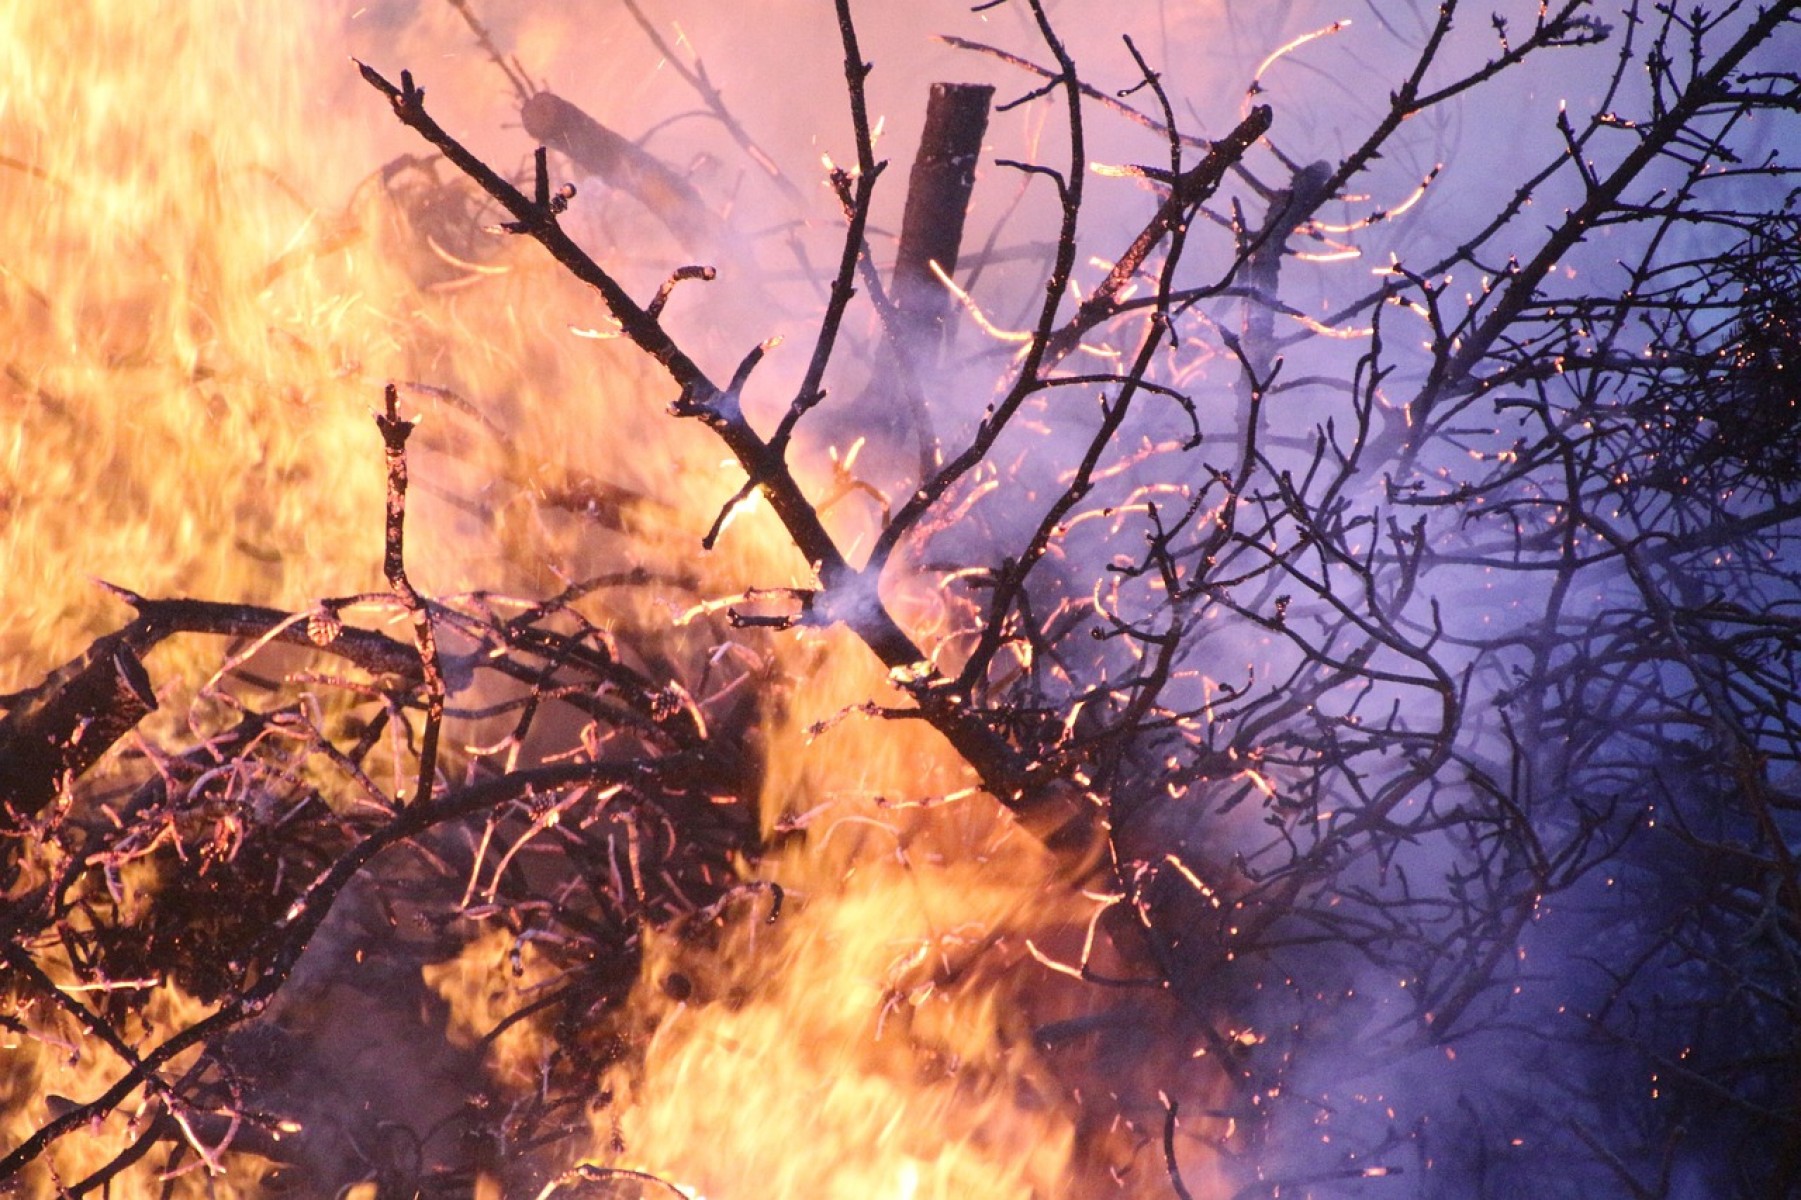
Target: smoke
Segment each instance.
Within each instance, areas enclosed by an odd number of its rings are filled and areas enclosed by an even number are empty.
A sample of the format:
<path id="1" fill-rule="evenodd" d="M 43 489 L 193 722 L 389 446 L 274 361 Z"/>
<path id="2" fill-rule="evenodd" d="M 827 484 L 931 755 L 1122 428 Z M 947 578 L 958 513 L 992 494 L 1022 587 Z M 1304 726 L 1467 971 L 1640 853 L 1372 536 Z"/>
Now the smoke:
<path id="1" fill-rule="evenodd" d="M 1596 746 L 1519 745 L 1518 722 L 1618 737 L 1606 718 L 1543 722 L 1549 698 L 1514 691 L 1532 655 L 1503 647 L 1510 629 L 1524 640 L 1562 623 L 1565 598 L 1481 562 L 1507 527 L 1484 522 L 1482 494 L 1413 528 L 1395 481 L 1469 478 L 1471 460 L 1501 462 L 1522 435 L 1520 419 L 1474 406 L 1468 424 L 1415 444 L 1404 430 L 1431 382 L 1447 322 L 1543 245 L 1545 226 L 1586 197 L 1583 171 L 1547 171 L 1569 148 L 1563 113 L 1646 112 L 1651 85 L 1634 69 L 1618 70 L 1634 19 L 1614 14 L 1578 17 L 1566 42 L 1449 99 L 1404 127 L 1271 274 L 1282 305 L 1272 318 L 1243 287 L 1185 308 L 1154 376 L 1181 386 L 1194 407 L 1142 402 L 1105 449 L 1111 464 L 1036 575 L 1033 602 L 1044 611 L 1093 607 L 1118 623 L 1154 622 L 1166 602 L 1156 580 L 1108 573 L 1159 533 L 1150 507 L 1218 513 L 1249 424 L 1262 436 L 1261 487 L 1317 471 L 1321 445 L 1376 448 L 1331 490 L 1352 526 L 1342 544 L 1353 558 L 1430 542 L 1437 560 L 1400 601 L 1355 594 L 1370 583 L 1352 564 L 1284 558 L 1281 540 L 1295 535 L 1278 502 L 1264 499 L 1271 554 L 1262 562 L 1238 548 L 1244 583 L 1175 626 L 1187 641 L 1162 703 L 1171 711 L 1202 714 L 1206 729 L 1139 739 L 1109 777 L 1125 842 L 1150 876 L 1142 898 L 1147 925 L 1174 933 L 1157 966 L 1187 1001 L 1151 1035 L 1123 1019 L 1109 1026 L 1094 1062 L 1113 1062 L 1122 1081 L 1117 1103 L 1146 1129 L 1157 1087 L 1212 1094 L 1209 1071 L 1239 1082 L 1239 1178 L 1386 1194 L 1597 1194 L 1654 1177 L 1712 1178 L 1721 1145 L 1700 1128 L 1661 1143 L 1667 1088 L 1646 1063 L 1702 1052 L 1658 1044 L 1654 1024 L 1619 1012 L 1692 986 L 1689 1001 L 1716 986 L 1638 962 L 1620 978 L 1649 932 L 1667 927 L 1644 916 L 1646 895 L 1660 896 L 1680 849 L 1647 823 L 1646 774 L 1608 767 Z M 834 215 L 816 160 L 853 161 L 839 70 L 837 32 L 823 10 L 781 7 L 748 25 L 715 5 L 658 13 L 802 196 L 802 205 L 744 159 L 716 124 L 681 115 L 695 104 L 673 71 L 644 53 L 638 31 L 618 11 L 576 24 L 525 7 L 493 14 L 501 38 L 558 91 L 674 163 L 710 198 L 727 197 L 720 259 L 737 261 L 715 285 L 683 285 L 669 319 L 720 365 L 771 336 L 790 339 L 758 371 L 746 411 L 772 426 L 801 374 L 818 297 L 810 282 L 833 260 Z M 1390 94 L 1413 69 L 1433 29 L 1429 6 L 1342 11 L 1320 4 L 1089 15 L 1050 10 L 1086 82 L 1154 110 L 1122 32 L 1148 59 L 1185 132 L 1219 138 L 1247 113 L 1253 99 L 1274 111 L 1282 165 L 1257 157 L 1193 227 L 1175 288 L 1209 288 L 1289 182 L 1287 164 L 1340 163 L 1384 119 Z M 1046 63 L 1047 53 L 1017 5 L 972 17 L 962 9 L 888 6 L 861 16 L 878 155 L 892 164 L 872 219 L 871 245 L 879 262 L 898 233 L 901 171 L 933 79 L 991 84 L 1010 100 L 1042 82 L 984 53 L 957 49 L 930 34 L 990 43 Z M 1066 134 L 1050 102 L 996 113 L 968 228 L 979 252 L 963 272 L 984 321 L 1005 331 L 1033 323 L 1058 195 L 1049 181 L 998 165 L 1003 156 L 1065 168 Z M 947 579 L 1020 546 L 1080 463 L 1096 420 L 1092 393 L 1044 393 L 956 499 L 962 518 L 914 552 Z M 1168 157 L 1160 136 L 1090 105 L 1075 296 L 1096 288 L 1159 194 L 1126 167 L 1157 166 Z M 934 431 L 947 447 L 963 444 L 1006 390 L 1017 352 L 971 319 L 958 322 L 946 369 L 927 380 Z M 672 237 L 666 217 L 593 176 L 580 178 L 572 216 L 594 246 L 627 247 L 619 270 L 640 295 L 694 247 Z M 1131 677 L 1144 653 L 1123 638 L 1084 648 L 1071 641 L 1057 670 L 1027 669 L 1016 694 L 1053 712 L 1077 703 L 1104 713 L 1108 680 Z M 873 427 L 862 372 L 877 359 L 881 328 L 866 313 L 801 444 L 820 463 Z M 1545 284 L 1574 301 L 1625 288 L 1644 249 L 1640 230 L 1605 227 L 1575 241 Z M 1422 89 L 1481 71 L 1534 27 L 1534 4 L 1459 23 L 1431 58 Z M 912 482 L 905 445 L 866 447 L 860 467 L 875 493 L 859 493 L 832 515 L 848 544 L 866 544 Z M 1346 862 L 1294 893 L 1270 886 L 1335 820 L 1350 822 L 1371 794 L 1396 798 Z M 1223 1020 L 1245 1034 L 1228 1065 L 1149 1070 Z M 1321 730 L 1383 720 L 1391 737 L 1374 739 L 1355 768 L 1326 769 Z M 1537 847 L 1488 842 L 1499 796 L 1536 798 Z M 1575 602 L 1612 612 L 1638 603 L 1624 571 L 1610 567 L 1584 573 Z M 1361 659 L 1366 669 L 1321 684 L 1321 661 L 1357 644 L 1347 614 L 1391 621 Z M 1098 330 L 1068 367 L 1117 371 L 1131 330 Z M 1595 137 L 1580 148 L 1590 180 L 1619 167 L 1631 139 Z M 1672 261 L 1726 245 L 1690 228 L 1672 231 Z M 1664 162 L 1639 179 L 1638 194 L 1680 185 L 1681 164 Z M 1490 926 L 1460 926 L 1471 890 L 1487 888 Z M 980 613 L 981 597 L 951 591 L 951 629 Z M 1731 190 L 1726 204 L 1771 204 L 1764 179 Z M 1401 306 L 1365 306 L 1374 279 L 1394 281 Z M 1239 956 L 1240 927 L 1263 921 L 1259 953 Z M 1277 693 L 1311 688 L 1304 712 L 1286 712 Z M 954 635 L 936 653 L 952 668 L 970 643 Z M 1379 388 L 1358 381 L 1380 336 Z M 1253 398 L 1244 369 L 1280 386 Z"/>
<path id="2" fill-rule="evenodd" d="M 1437 4 L 1049 5 L 1086 84 L 1083 161 L 1074 163 L 1058 90 L 976 42 L 1046 67 L 1052 60 L 1025 6 L 871 5 L 857 14 L 882 178 L 867 237 L 878 276 L 892 260 L 928 85 L 947 80 L 995 87 L 944 355 L 915 379 L 942 461 L 973 439 L 1009 394 L 1056 249 L 1060 189 L 1085 188 L 1065 317 L 1105 283 L 1167 194 L 1169 139 L 1108 107 L 1116 100 L 1212 141 L 1267 103 L 1275 124 L 1188 223 L 1171 330 L 1154 333 L 1131 412 L 1103 436 L 1146 329 L 1131 313 L 1091 329 L 1057 369 L 1086 383 L 1041 389 L 903 548 L 880 593 L 948 676 L 981 651 L 985 621 L 1005 647 L 969 683 L 1015 719 L 1014 741 L 1096 787 L 1112 806 L 1124 897 L 1043 884 L 1057 865 L 971 796 L 969 777 L 933 740 L 853 709 L 899 695 L 842 635 L 803 628 L 745 679 L 781 698 L 736 719 L 760 764 L 769 861 L 745 876 L 793 889 L 801 914 L 771 934 L 744 916 L 713 940 L 653 935 L 628 1031 L 651 1049 L 605 1077 L 619 1101 L 572 1118 L 595 1141 L 719 1195 L 1046 1195 L 1064 1170 L 1159 1195 L 1163 1115 L 1177 1102 L 1176 1158 L 1221 1195 L 1678 1195 L 1725 1191 L 1773 1125 L 1707 1099 L 1780 1114 L 1785 1066 L 1750 1062 L 1794 996 L 1769 994 L 1793 935 L 1712 908 L 1733 847 L 1770 847 L 1718 727 L 1673 734 L 1711 677 L 1645 607 L 1642 564 L 1615 557 L 1572 517 L 1560 470 L 1637 470 L 1632 399 L 1560 392 L 1563 361 L 1639 349 L 1641 335 L 1570 333 L 1560 302 L 1607 326 L 1610 302 L 1662 269 L 1730 251 L 1756 213 L 1782 211 L 1787 177 L 1746 173 L 1707 194 L 1730 220 L 1586 229 L 1493 353 L 1523 367 L 1495 389 L 1433 392 L 1472 325 L 1459 327 L 1633 151 L 1632 126 L 1655 108 L 1643 14 L 1586 12 L 1521 65 L 1486 69 L 1532 34 L 1541 6 L 1522 0 L 1453 24 L 1416 89 L 1484 76 L 1401 126 L 1314 220 L 1284 227 L 1281 212 L 1366 142 L 1431 41 Z M 169 319 L 168 360 L 194 382 L 237 371 L 306 381 L 312 407 L 354 412 L 371 378 L 400 377 L 428 411 L 421 571 L 438 591 L 505 585 L 542 594 L 599 571 L 651 566 L 682 585 L 605 611 L 659 666 L 764 654 L 742 645 L 699 646 L 686 621 L 751 589 L 807 588 L 811 573 L 753 499 L 696 546 L 744 480 L 714 440 L 664 417 L 672 387 L 620 344 L 599 302 L 525 245 L 481 230 L 489 216 L 408 138 L 340 55 L 416 76 L 441 123 L 497 169 L 526 171 L 535 134 L 574 193 L 564 223 L 643 302 L 690 263 L 717 269 L 671 287 L 665 325 L 721 381 L 761 345 L 744 412 L 767 435 L 805 377 L 845 221 L 826 171 L 856 164 L 837 23 L 824 5 L 646 4 L 649 33 L 619 4 L 492 3 L 475 10 L 509 66 L 606 129 L 577 136 L 571 112 L 520 94 L 453 4 L 390 0 L 282 22 L 255 56 L 285 74 L 261 92 L 212 63 L 211 94 L 272 107 L 295 141 L 266 152 L 223 135 L 205 160 L 259 159 L 305 199 L 282 233 L 309 250 L 305 270 L 245 291 L 273 302 L 212 314 L 204 271 L 181 287 L 208 320 Z M 344 1104 L 399 1120 L 409 1097 L 451 1122 L 474 1039 L 555 972 L 498 933 L 459 959 L 435 943 L 373 983 L 353 984 L 376 901 L 354 900 L 277 1017 L 336 1006 L 348 1041 L 409 1012 Z M 895 411 L 881 322 L 868 302 L 852 308 L 819 405 L 797 428 L 794 468 L 856 562 L 920 481 L 918 418 Z M 1794 148 L 1795 128 L 1763 116 L 1732 136 L 1747 163 Z M 1774 572 L 1693 582 L 1736 603 L 1792 600 Z M 1623 486 L 1600 494 L 1628 533 L 1683 524 Z M 1661 160 L 1633 183 L 1634 203 L 1697 188 L 1679 161 Z M 500 997 L 468 965 L 510 956 L 524 982 Z M 1020 554 L 1041 555 L 1010 610 L 988 609 Z M 271 533 L 277 559 L 318 543 L 301 513 Z M 267 329 L 299 367 L 230 359 Z M 505 1085 L 530 1092 L 530 1051 L 505 1045 Z M 791 1143 L 832 1102 L 842 1140 Z M 1117 992 L 1066 978 L 1097 940 L 1093 967 Z M 1153 259 L 1122 296 L 1141 305 L 1156 287 Z M 474 873 L 487 847 L 432 851 Z M 685 76 L 703 68 L 735 130 Z M 739 1096 L 775 1080 L 774 1097 L 746 1117 Z M 1579 444 L 1514 471 L 1526 446 Z M 349 1171 L 348 1137 L 319 1177 Z M 1734 896 L 1775 885 L 1749 867 Z"/>

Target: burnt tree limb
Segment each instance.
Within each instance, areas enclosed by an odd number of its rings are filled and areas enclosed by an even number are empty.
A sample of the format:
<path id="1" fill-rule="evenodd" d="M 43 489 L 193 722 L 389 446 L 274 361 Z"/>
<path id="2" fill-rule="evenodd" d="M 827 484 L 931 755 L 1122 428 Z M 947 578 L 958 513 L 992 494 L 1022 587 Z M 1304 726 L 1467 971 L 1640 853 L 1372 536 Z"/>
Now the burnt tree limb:
<path id="1" fill-rule="evenodd" d="M 915 447 L 922 479 L 935 468 L 936 441 L 924 396 L 938 369 L 947 343 L 953 304 L 944 281 L 955 272 L 994 89 L 990 86 L 939 82 L 931 86 L 921 140 L 910 174 L 898 248 L 885 304 L 879 299 L 877 281 L 871 280 L 871 293 L 883 318 L 886 336 L 876 355 L 868 384 L 853 405 L 856 434 L 874 439 L 878 476 L 886 486 L 896 482 L 882 460 L 898 465 L 905 460 L 908 447 Z"/>
<path id="2" fill-rule="evenodd" d="M 41 685 L 18 696 L 0 725 L 0 805 L 5 809 L 3 829 L 37 813 L 57 795 L 66 781 L 83 775 L 109 748 L 158 706 L 153 687 L 128 630 L 99 638 L 84 653 L 52 673 Z"/>
<path id="3" fill-rule="evenodd" d="M 1253 369 L 1259 377 L 1267 377 L 1276 355 L 1275 317 L 1280 306 L 1279 291 L 1281 265 L 1293 233 L 1328 197 L 1324 190 L 1332 174 L 1331 164 L 1320 160 L 1295 172 L 1291 184 L 1274 192 L 1269 200 L 1263 222 L 1255 231 L 1242 230 L 1239 250 L 1243 260 L 1242 279 L 1247 295 L 1242 344 Z"/>
<path id="4" fill-rule="evenodd" d="M 889 282 L 883 282 L 865 241 L 859 267 L 870 302 L 881 319 L 883 338 L 874 353 L 868 379 L 849 407 L 834 418 L 849 425 L 827 431 L 839 446 L 864 438 L 868 447 L 858 479 L 874 483 L 878 495 L 909 487 L 911 469 L 923 480 L 936 471 L 938 446 L 925 396 L 941 381 L 937 375 L 950 338 L 953 301 L 945 282 L 957 268 L 969 204 L 993 92 L 990 86 L 938 82 L 932 85 L 920 144 L 910 173 L 899 244 Z"/>
<path id="5" fill-rule="evenodd" d="M 522 106 L 521 119 L 530 137 L 563 155 L 582 170 L 633 196 L 668 227 L 690 253 L 714 252 L 723 242 L 724 225 L 690 184 L 658 158 L 596 120 L 578 106 L 545 90 L 529 97 Z"/>
<path id="6" fill-rule="evenodd" d="M 910 173 L 901 234 L 892 279 L 893 297 L 904 335 L 921 363 L 934 362 L 952 302 L 933 265 L 949 276 L 956 272 L 970 199 L 994 90 L 992 86 L 940 82 L 932 84 L 920 146 Z"/>
<path id="7" fill-rule="evenodd" d="M 332 635 L 321 642 L 317 625 L 298 615 L 266 607 L 179 599 L 148 599 L 114 588 L 139 614 L 128 625 L 95 641 L 81 654 L 50 673 L 36 687 L 0 699 L 7 711 L 0 725 L 0 829 L 12 829 L 50 804 L 66 779 L 78 778 L 157 706 L 153 685 L 141 658 L 170 635 L 196 633 L 277 641 L 335 655 L 375 675 L 412 683 L 420 679 L 420 661 L 413 648 L 377 632 L 329 625 Z"/>

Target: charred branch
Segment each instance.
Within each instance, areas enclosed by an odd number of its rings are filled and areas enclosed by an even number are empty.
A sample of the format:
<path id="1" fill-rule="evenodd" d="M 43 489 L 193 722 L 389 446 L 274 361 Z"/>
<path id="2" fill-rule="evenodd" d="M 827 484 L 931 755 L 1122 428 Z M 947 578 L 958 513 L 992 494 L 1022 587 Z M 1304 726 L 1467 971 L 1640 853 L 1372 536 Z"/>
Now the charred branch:
<path id="1" fill-rule="evenodd" d="M 938 83 L 931 87 L 920 147 L 910 173 L 900 239 L 893 272 L 892 296 L 902 323 L 902 337 L 909 345 L 917 343 L 921 365 L 931 367 L 952 305 L 938 275 L 955 276 L 967 212 L 993 94 L 992 86 Z"/>
<path id="2" fill-rule="evenodd" d="M 158 705 L 152 685 L 129 635 L 115 634 L 97 641 L 82 656 L 63 667 L 30 692 L 10 697 L 7 714 L 0 724 L 0 799 L 8 815 L 6 834 L 16 834 L 18 823 L 38 813 Z"/>

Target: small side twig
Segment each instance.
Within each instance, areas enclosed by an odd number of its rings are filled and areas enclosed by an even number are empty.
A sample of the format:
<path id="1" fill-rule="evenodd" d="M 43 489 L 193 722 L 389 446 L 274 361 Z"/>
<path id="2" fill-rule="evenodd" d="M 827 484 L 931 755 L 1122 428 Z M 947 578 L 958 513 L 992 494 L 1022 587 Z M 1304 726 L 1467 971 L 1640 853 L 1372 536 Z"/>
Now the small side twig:
<path id="1" fill-rule="evenodd" d="M 1175 1137 L 1178 1127 L 1178 1104 L 1174 1099 L 1160 1093 L 1166 1112 L 1163 1130 L 1162 1142 L 1167 1172 L 1172 1188 L 1179 1200 L 1192 1200 L 1192 1195 L 1187 1188 L 1182 1177 L 1175 1150 Z"/>

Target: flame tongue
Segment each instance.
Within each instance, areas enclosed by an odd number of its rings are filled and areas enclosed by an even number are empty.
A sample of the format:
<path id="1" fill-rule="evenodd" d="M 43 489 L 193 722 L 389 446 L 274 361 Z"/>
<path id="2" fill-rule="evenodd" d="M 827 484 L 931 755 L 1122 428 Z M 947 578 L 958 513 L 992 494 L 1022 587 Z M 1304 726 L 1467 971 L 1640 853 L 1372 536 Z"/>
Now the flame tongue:
<path id="1" fill-rule="evenodd" d="M 644 1061 L 615 1080 L 616 1102 L 596 1115 L 597 1145 L 621 1144 L 618 1163 L 652 1170 L 716 1200 L 740 1197 L 1007 1197 L 1055 1194 L 1067 1179 L 1075 1133 L 1064 1098 L 1034 1048 L 1026 991 L 1043 987 L 1047 973 L 1029 961 L 1023 941 L 1076 917 L 1082 899 L 1056 883 L 1056 860 L 979 793 L 935 806 L 904 808 L 875 799 L 963 783 L 948 749 L 928 735 L 898 736 L 894 726 L 841 722 L 804 749 L 798 744 L 810 717 L 827 715 L 871 682 L 851 655 L 831 656 L 771 757 L 779 766 L 766 793 L 773 817 L 812 809 L 803 841 L 764 862 L 762 870 L 791 897 L 773 925 L 760 904 L 744 905 L 708 944 L 672 933 L 652 941 L 638 1000 L 650 1029 Z"/>

